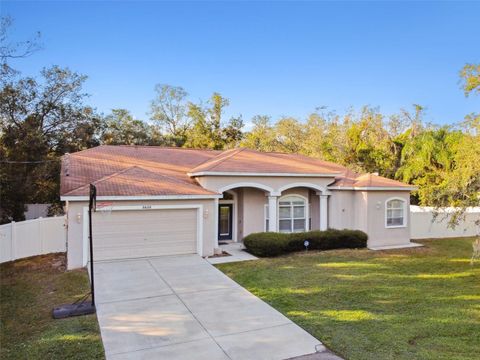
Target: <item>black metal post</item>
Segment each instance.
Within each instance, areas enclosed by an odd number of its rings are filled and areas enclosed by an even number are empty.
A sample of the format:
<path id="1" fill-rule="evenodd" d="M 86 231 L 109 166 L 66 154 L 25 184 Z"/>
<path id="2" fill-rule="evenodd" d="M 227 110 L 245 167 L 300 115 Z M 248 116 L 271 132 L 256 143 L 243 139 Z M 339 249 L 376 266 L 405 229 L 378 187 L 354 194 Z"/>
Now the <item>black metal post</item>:
<path id="1" fill-rule="evenodd" d="M 93 250 L 92 221 L 92 211 L 96 211 L 96 187 L 92 184 L 90 184 L 89 213 L 88 211 L 89 223 L 89 233 L 90 255 L 90 267 L 91 289 L 91 303 L 87 303 L 88 294 L 83 298 L 78 300 L 71 304 L 65 304 L 54 308 L 51 315 L 56 319 L 60 319 L 68 317 L 92 314 L 96 312 L 95 304 L 94 275 Z"/>
<path id="2" fill-rule="evenodd" d="M 95 307 L 95 300 L 94 279 L 94 270 L 93 251 L 93 247 L 92 224 L 92 210 L 96 205 L 96 187 L 92 184 L 90 184 L 89 215 L 89 235 L 90 257 L 90 263 L 91 285 L 91 302 L 93 307 Z"/>

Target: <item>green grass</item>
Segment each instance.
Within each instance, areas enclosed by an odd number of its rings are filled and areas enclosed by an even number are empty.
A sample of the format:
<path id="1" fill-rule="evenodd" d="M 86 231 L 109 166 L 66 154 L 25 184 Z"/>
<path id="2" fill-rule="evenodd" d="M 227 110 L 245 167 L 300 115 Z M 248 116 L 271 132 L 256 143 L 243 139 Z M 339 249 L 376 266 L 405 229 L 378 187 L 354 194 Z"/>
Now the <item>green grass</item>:
<path id="1" fill-rule="evenodd" d="M 58 305 L 71 302 L 82 297 L 89 291 L 89 284 L 87 274 L 84 270 L 65 272 L 65 257 L 62 253 L 42 256 L 34 257 L 0 265 L 0 359 L 104 359 L 104 352 L 96 316 L 92 315 L 58 320 L 54 320 L 51 315 L 52 308 Z"/>
<path id="2" fill-rule="evenodd" d="M 364 249 L 301 253 L 278 258 L 218 265 L 223 272 L 277 309 L 316 337 L 337 354 L 348 359 L 446 359 L 450 360 L 480 358 L 480 262 L 470 266 L 472 238 L 421 241 L 426 247 L 411 249 L 375 252 Z"/>

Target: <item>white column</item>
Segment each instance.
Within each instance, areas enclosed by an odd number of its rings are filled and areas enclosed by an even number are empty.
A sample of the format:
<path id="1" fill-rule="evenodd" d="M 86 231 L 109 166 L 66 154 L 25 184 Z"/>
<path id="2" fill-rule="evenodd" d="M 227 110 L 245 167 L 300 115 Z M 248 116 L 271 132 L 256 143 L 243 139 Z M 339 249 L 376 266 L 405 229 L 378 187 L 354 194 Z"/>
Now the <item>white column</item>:
<path id="1" fill-rule="evenodd" d="M 219 209 L 219 201 L 217 197 L 215 200 L 214 198 L 214 212 L 213 217 L 214 215 L 214 238 L 215 236 L 214 243 L 215 244 L 214 247 L 215 249 L 219 248 L 218 238 L 219 218 L 218 207 Z"/>
<path id="2" fill-rule="evenodd" d="M 277 200 L 278 196 L 268 196 L 269 220 L 269 226 L 268 231 L 271 232 L 277 232 Z"/>
<path id="3" fill-rule="evenodd" d="M 320 230 L 327 230 L 328 226 L 328 195 L 319 195 L 320 201 Z"/>

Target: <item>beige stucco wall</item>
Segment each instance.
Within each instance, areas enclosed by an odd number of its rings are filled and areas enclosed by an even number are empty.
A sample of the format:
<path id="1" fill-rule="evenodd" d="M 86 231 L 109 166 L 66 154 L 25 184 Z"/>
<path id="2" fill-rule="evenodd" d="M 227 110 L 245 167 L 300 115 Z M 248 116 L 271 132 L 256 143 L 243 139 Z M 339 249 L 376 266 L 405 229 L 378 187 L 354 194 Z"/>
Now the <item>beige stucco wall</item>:
<path id="1" fill-rule="evenodd" d="M 224 190 L 238 187 L 237 194 L 237 242 L 252 232 L 264 231 L 264 207 L 267 202 L 267 196 L 271 195 L 270 189 L 274 195 L 281 197 L 290 194 L 298 194 L 307 198 L 309 203 L 309 211 L 313 230 L 320 229 L 320 203 L 319 198 L 316 192 L 325 190 L 328 185 L 334 182 L 334 177 L 319 178 L 305 177 L 276 177 L 236 176 L 202 176 L 195 179 L 203 187 L 213 191 L 220 192 Z M 282 190 L 282 188 L 296 185 L 300 186 Z M 256 188 L 255 185 L 259 185 L 263 190 Z"/>
<path id="2" fill-rule="evenodd" d="M 243 190 L 245 189 L 236 189 L 235 191 L 237 204 L 236 208 L 237 208 L 236 220 L 237 228 L 236 226 L 237 234 L 237 238 L 236 236 L 237 241 L 242 241 L 240 240 L 244 237 L 243 233 L 244 233 L 243 227 L 244 219 L 243 220 L 244 211 Z M 235 212 L 234 214 L 234 220 L 235 218 Z"/>
<path id="3" fill-rule="evenodd" d="M 258 189 L 252 188 L 243 188 L 243 231 L 242 236 L 238 239 L 241 239 L 246 236 L 252 233 L 257 232 L 264 232 L 264 217 L 265 205 L 267 202 L 267 198 L 264 191 Z"/>
<path id="4" fill-rule="evenodd" d="M 191 200 L 172 200 L 150 201 L 115 201 L 113 206 L 138 205 L 203 205 L 203 213 L 201 217 L 203 224 L 203 256 L 208 256 L 213 255 L 213 251 L 215 244 L 215 229 L 216 223 L 214 218 L 215 212 L 215 201 L 212 199 L 193 199 Z M 88 221 L 88 219 L 84 219 L 83 212 L 84 207 L 88 207 L 88 202 L 69 202 L 67 208 L 67 255 L 68 269 L 78 268 L 83 266 L 83 220 Z M 81 220 L 77 221 L 78 213 Z M 144 210 L 138 210 L 139 213 Z"/>
<path id="5" fill-rule="evenodd" d="M 354 226 L 352 227 L 355 229 L 361 230 L 368 233 L 368 218 L 367 203 L 367 199 L 368 193 L 365 191 L 355 191 L 353 197 L 354 198 L 353 205 L 353 210 L 354 214 L 353 221 Z"/>
<path id="6" fill-rule="evenodd" d="M 286 196 L 289 195 L 300 195 L 308 199 L 309 199 L 309 189 L 307 188 L 301 187 L 297 187 L 295 188 L 291 188 L 286 190 L 281 193 L 280 197 Z"/>
<path id="7" fill-rule="evenodd" d="M 367 232 L 369 236 L 368 247 L 376 246 L 402 245 L 410 243 L 410 216 L 409 205 L 410 193 L 403 191 L 370 191 L 366 194 L 367 204 Z M 407 215 L 406 226 L 398 228 L 386 228 L 385 223 L 386 216 L 385 212 L 387 199 L 394 197 L 402 199 L 406 201 L 406 217 Z"/>
<path id="8" fill-rule="evenodd" d="M 407 191 L 337 191 L 333 190 L 332 194 L 329 198 L 329 227 L 340 229 L 346 228 L 362 230 L 369 235 L 368 247 L 378 246 L 401 245 L 410 243 L 410 231 L 409 233 L 410 219 L 409 205 L 410 193 Z M 386 216 L 385 209 L 386 205 L 386 201 L 393 197 L 398 197 L 406 201 L 406 206 L 407 222 L 405 227 L 397 228 L 388 228 L 385 226 Z"/>
<path id="9" fill-rule="evenodd" d="M 238 215 L 237 222 L 238 226 L 237 239 L 241 240 L 244 237 L 252 233 L 265 231 L 264 220 L 265 222 L 265 206 L 268 202 L 267 199 L 268 193 L 262 190 L 254 188 L 244 188 L 236 192 L 237 196 L 237 207 Z M 300 195 L 307 198 L 308 202 L 313 201 L 316 208 L 316 212 L 310 215 L 313 216 L 312 221 L 315 225 L 314 229 L 319 229 L 319 213 L 318 208 L 319 206 L 318 195 L 306 188 L 292 188 L 282 192 L 281 196 L 292 195 Z"/>
<path id="10" fill-rule="evenodd" d="M 404 245 L 410 243 L 410 212 L 408 211 L 410 203 L 410 191 L 377 191 L 379 190 L 362 191 L 332 190 L 328 200 L 328 227 L 336 229 L 355 229 L 365 231 L 368 235 L 368 246 Z M 406 201 L 406 208 L 407 222 L 405 227 L 397 228 L 387 228 L 385 225 L 385 204 L 388 199 L 393 197 L 397 197 Z"/>
<path id="11" fill-rule="evenodd" d="M 329 220 L 328 222 L 329 228 L 340 229 L 351 229 L 355 228 L 355 218 L 356 214 L 354 205 L 355 203 L 355 191 L 338 191 L 332 190 L 328 200 L 328 209 L 329 213 L 328 216 Z"/>
<path id="12" fill-rule="evenodd" d="M 264 190 L 255 189 L 250 187 L 244 187 L 238 198 L 239 207 L 238 222 L 238 240 L 253 232 L 264 231 L 264 206 L 266 202 L 266 196 L 270 195 L 269 189 L 276 195 L 299 194 L 308 198 L 312 230 L 320 229 L 320 222 L 319 197 L 314 190 L 306 184 L 311 184 L 320 189 L 325 189 L 333 182 L 333 178 L 290 177 L 220 176 L 203 176 L 195 179 L 205 188 L 218 192 L 232 186 L 247 186 L 244 184 L 259 184 L 264 187 Z M 408 244 L 410 240 L 409 229 L 409 214 L 407 210 L 407 226 L 400 228 L 385 228 L 385 201 L 389 198 L 398 196 L 403 199 L 409 204 L 410 191 L 380 191 L 376 190 L 366 191 L 340 190 L 330 190 L 328 200 L 328 227 L 340 229 L 348 228 L 361 230 L 369 234 L 369 246 L 379 246 Z M 296 183 L 302 185 L 302 187 L 291 188 L 280 192 L 282 188 Z M 379 202 L 379 209 L 376 208 Z"/>
<path id="13" fill-rule="evenodd" d="M 317 195 L 315 191 L 310 190 L 309 193 L 309 205 L 311 224 L 311 230 L 319 230 L 320 228 L 320 199 L 318 195 Z"/>
<path id="14" fill-rule="evenodd" d="M 328 227 L 341 229 L 346 228 L 362 230 L 369 235 L 368 246 L 400 245 L 409 243 L 410 237 L 410 212 L 407 210 L 407 226 L 400 228 L 385 228 L 385 201 L 392 197 L 399 197 L 405 200 L 407 208 L 409 207 L 409 191 L 347 191 L 331 190 L 328 200 Z M 280 196 L 291 194 L 298 194 L 308 198 L 312 230 L 320 229 L 320 220 L 319 197 L 316 190 L 306 187 L 305 184 L 313 184 L 317 187 L 324 188 L 334 180 L 330 178 L 286 177 L 232 177 L 224 176 L 214 177 L 210 176 L 198 178 L 199 183 L 206 188 L 218 192 L 223 188 L 233 184 L 246 183 L 261 184 L 272 189 L 277 196 L 282 187 L 289 184 L 302 183 L 302 187 L 291 188 L 281 192 Z M 236 204 L 236 221 L 237 242 L 241 240 L 250 233 L 264 231 L 264 209 L 270 192 L 252 187 L 242 187 L 234 189 Z M 215 206 L 216 202 L 212 199 L 202 200 L 191 200 L 133 201 L 118 201 L 113 204 L 117 206 L 128 205 L 203 205 L 203 256 L 212 256 L 216 241 L 215 237 L 217 223 L 215 217 L 216 211 Z M 67 231 L 68 269 L 81 267 L 83 263 L 83 208 L 87 206 L 87 202 L 69 202 L 67 210 L 68 233 Z M 80 221 L 77 221 L 77 214 L 80 214 Z"/>

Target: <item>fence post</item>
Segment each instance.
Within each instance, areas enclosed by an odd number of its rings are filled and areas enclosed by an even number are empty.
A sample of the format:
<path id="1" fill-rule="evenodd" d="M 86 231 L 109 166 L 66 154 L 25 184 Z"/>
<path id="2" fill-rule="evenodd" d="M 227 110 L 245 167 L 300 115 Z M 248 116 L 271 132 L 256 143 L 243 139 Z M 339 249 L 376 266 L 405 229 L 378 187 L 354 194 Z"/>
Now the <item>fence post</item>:
<path id="1" fill-rule="evenodd" d="M 11 259 L 12 261 L 16 259 L 16 249 L 15 245 L 16 239 L 16 225 L 15 221 L 12 221 L 11 224 Z"/>
<path id="2" fill-rule="evenodd" d="M 44 218 L 40 217 L 37 219 L 38 229 L 38 233 L 40 237 L 40 246 L 41 246 L 40 250 L 40 254 L 42 254 L 42 256 L 45 252 L 44 239 L 44 233 L 42 225 L 43 219 Z"/>

